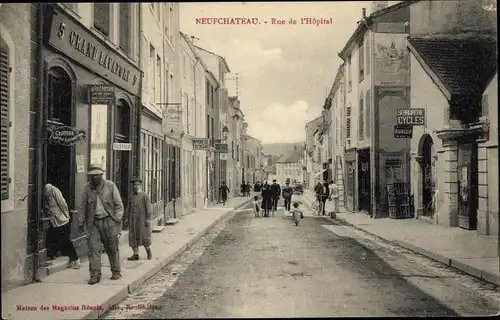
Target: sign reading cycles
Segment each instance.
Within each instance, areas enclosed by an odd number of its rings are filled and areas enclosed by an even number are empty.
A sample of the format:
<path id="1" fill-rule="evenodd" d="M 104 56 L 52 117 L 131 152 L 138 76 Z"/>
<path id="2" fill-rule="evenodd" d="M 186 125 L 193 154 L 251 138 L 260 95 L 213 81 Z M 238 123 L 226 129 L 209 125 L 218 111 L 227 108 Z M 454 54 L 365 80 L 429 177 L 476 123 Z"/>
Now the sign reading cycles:
<path id="1" fill-rule="evenodd" d="M 397 110 L 397 125 L 415 126 L 425 125 L 425 109 L 421 108 L 417 108 L 413 109 L 401 109 Z"/>

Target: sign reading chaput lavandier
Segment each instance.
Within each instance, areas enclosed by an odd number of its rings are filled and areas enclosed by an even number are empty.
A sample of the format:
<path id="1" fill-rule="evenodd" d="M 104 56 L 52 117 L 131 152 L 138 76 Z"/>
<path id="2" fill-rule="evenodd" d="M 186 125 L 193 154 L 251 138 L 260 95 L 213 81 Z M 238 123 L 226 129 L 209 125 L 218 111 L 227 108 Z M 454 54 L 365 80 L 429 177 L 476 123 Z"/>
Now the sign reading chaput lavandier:
<path id="1" fill-rule="evenodd" d="M 139 69 L 127 60 L 116 53 L 90 32 L 78 23 L 72 20 L 63 13 L 58 10 L 56 10 L 52 18 L 51 29 L 49 40 L 49 44 L 66 55 L 122 88 L 135 95 L 139 95 L 141 73 Z"/>

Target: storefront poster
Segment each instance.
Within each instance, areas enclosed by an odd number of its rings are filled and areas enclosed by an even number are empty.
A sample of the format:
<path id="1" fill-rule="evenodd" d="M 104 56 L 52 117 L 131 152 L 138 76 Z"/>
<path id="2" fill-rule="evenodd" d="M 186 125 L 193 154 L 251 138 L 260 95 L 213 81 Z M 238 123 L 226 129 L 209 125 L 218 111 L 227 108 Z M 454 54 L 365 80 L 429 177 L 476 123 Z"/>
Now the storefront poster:
<path id="1" fill-rule="evenodd" d="M 173 132 L 179 132 L 181 128 L 182 113 L 181 104 L 167 104 L 163 106 L 162 115 L 162 129 L 164 134 L 169 134 Z"/>
<path id="2" fill-rule="evenodd" d="M 76 159 L 77 173 L 84 173 L 85 171 L 85 165 L 84 156 L 80 154 L 78 154 L 77 156 L 76 154 Z"/>
<path id="3" fill-rule="evenodd" d="M 409 52 L 406 45 L 406 34 L 374 33 L 375 40 L 374 57 L 374 70 L 375 86 L 394 85 L 399 85 L 406 86 L 410 84 L 410 67 Z"/>

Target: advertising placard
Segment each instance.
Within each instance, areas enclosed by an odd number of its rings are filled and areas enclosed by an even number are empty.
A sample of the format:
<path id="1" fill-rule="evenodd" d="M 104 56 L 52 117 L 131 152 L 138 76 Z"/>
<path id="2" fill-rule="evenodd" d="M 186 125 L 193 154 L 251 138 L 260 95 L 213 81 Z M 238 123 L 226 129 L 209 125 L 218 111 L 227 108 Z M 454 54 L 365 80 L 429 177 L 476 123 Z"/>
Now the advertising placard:
<path id="1" fill-rule="evenodd" d="M 195 138 L 197 139 L 193 139 L 193 150 L 203 150 L 210 149 L 211 147 L 211 143 L 210 139 L 206 138 Z"/>
<path id="2" fill-rule="evenodd" d="M 112 85 L 108 85 L 101 84 L 97 85 L 89 85 L 89 98 L 90 104 L 94 104 L 113 105 L 115 102 L 115 87 Z"/>
<path id="3" fill-rule="evenodd" d="M 406 44 L 406 34 L 390 33 L 375 33 L 374 36 L 375 37 L 374 42 L 376 44 L 374 50 L 374 78 L 375 86 L 383 86 L 387 85 L 392 86 L 397 85 L 406 86 L 410 86 L 410 62 L 409 51 Z"/>
<path id="4" fill-rule="evenodd" d="M 394 138 L 412 138 L 413 128 L 412 126 L 402 125 L 397 125 L 395 126 L 394 127 Z"/>
<path id="5" fill-rule="evenodd" d="M 179 132 L 181 127 L 182 115 L 181 103 L 168 103 L 163 105 L 162 112 L 162 130 L 164 134 L 169 134 L 173 132 Z"/>
<path id="6" fill-rule="evenodd" d="M 397 110 L 397 125 L 418 126 L 425 125 L 425 109 L 421 108 L 414 108 L 410 109 L 401 109 Z"/>

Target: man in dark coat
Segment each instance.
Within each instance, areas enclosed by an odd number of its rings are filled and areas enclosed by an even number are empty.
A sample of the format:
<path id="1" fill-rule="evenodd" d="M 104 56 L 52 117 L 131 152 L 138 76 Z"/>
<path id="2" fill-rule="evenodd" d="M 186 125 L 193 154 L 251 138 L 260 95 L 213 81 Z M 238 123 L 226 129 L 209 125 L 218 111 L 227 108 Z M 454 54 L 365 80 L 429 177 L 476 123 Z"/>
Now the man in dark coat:
<path id="1" fill-rule="evenodd" d="M 131 261 L 139 260 L 139 246 L 144 246 L 147 254 L 147 259 L 152 260 L 152 253 L 150 248 L 151 244 L 151 233 L 152 233 L 150 221 L 151 217 L 152 209 L 150 200 L 147 194 L 140 189 L 142 183 L 141 179 L 136 178 L 132 180 L 133 188 L 133 192 L 129 198 L 125 216 L 125 224 L 128 225 L 129 231 L 129 245 L 133 250 L 133 255 L 127 259 Z"/>
<path id="2" fill-rule="evenodd" d="M 264 212 L 264 217 L 269 217 L 269 211 L 272 207 L 272 201 L 270 185 L 265 181 L 261 188 L 262 200 L 262 208 Z"/>
<path id="3" fill-rule="evenodd" d="M 291 206 L 291 201 L 293 193 L 293 188 L 290 184 L 290 179 L 286 179 L 286 182 L 282 192 L 282 194 L 284 201 L 285 211 L 290 212 Z"/>
<path id="4" fill-rule="evenodd" d="M 222 181 L 221 186 L 219 189 L 220 197 L 223 204 L 224 207 L 226 203 L 227 202 L 228 194 L 230 191 L 225 181 Z"/>
<path id="5" fill-rule="evenodd" d="M 280 197 L 281 192 L 281 188 L 279 184 L 278 184 L 274 178 L 273 183 L 271 186 L 272 202 L 272 214 L 274 217 L 274 213 L 277 209 L 278 201 Z"/>

